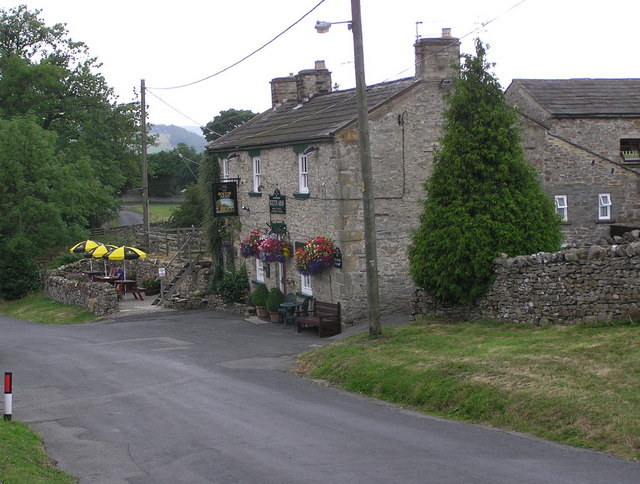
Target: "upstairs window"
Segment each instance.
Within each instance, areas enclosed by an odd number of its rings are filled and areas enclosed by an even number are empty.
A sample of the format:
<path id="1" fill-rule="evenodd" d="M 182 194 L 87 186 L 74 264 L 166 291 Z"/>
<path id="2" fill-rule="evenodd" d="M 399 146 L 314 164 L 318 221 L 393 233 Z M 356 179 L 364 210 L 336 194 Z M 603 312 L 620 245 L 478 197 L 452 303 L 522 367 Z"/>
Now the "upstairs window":
<path id="1" fill-rule="evenodd" d="M 599 220 L 611 220 L 611 204 L 612 206 L 610 194 L 598 194 L 599 212 Z"/>
<path id="2" fill-rule="evenodd" d="M 308 164 L 307 155 L 303 154 L 299 154 L 298 158 L 299 164 L 299 193 L 309 193 L 308 180 Z"/>
<path id="3" fill-rule="evenodd" d="M 567 195 L 555 195 L 555 210 L 558 215 L 564 222 L 568 221 L 568 214 Z"/>
<path id="4" fill-rule="evenodd" d="M 620 139 L 620 153 L 623 161 L 628 162 L 635 162 L 640 163 L 640 139 Z"/>
<path id="5" fill-rule="evenodd" d="M 230 161 L 228 158 L 224 158 L 223 161 L 223 167 L 222 165 L 223 171 L 223 179 L 227 180 L 231 178 L 230 173 Z"/>
<path id="6" fill-rule="evenodd" d="M 253 156 L 253 192 L 261 192 L 261 161 L 259 156 Z"/>

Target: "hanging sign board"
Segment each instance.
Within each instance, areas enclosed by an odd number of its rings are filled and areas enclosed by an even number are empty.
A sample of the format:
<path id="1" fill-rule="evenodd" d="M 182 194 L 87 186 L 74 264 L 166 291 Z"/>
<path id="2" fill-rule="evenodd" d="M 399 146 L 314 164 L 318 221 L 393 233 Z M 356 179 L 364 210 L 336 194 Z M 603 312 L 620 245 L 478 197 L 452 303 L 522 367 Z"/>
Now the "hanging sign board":
<path id="1" fill-rule="evenodd" d="M 333 264 L 335 268 L 342 268 L 342 254 L 339 248 L 335 248 Z"/>
<path id="2" fill-rule="evenodd" d="M 213 188 L 214 216 L 238 216 L 237 186 L 236 182 L 227 182 L 214 184 Z"/>
<path id="3" fill-rule="evenodd" d="M 269 210 L 271 214 L 286 214 L 286 196 L 281 194 L 281 193 L 277 187 L 274 191 L 273 195 L 269 195 Z"/>

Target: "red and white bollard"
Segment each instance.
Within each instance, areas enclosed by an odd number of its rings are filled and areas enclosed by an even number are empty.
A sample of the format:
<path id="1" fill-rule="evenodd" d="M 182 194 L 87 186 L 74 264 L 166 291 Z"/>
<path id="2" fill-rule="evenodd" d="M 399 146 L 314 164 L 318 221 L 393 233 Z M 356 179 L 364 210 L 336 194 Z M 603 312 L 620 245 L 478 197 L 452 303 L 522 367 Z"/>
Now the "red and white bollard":
<path id="1" fill-rule="evenodd" d="M 4 379 L 4 420 L 11 420 L 12 414 L 12 372 L 5 372 Z"/>

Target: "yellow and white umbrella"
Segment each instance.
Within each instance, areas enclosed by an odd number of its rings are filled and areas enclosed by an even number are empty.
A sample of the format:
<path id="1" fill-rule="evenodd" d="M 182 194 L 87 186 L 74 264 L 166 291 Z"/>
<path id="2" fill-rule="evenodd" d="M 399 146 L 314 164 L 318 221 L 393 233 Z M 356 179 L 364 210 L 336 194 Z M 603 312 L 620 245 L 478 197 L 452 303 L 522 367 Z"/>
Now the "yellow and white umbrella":
<path id="1" fill-rule="evenodd" d="M 70 253 L 84 253 L 86 258 L 88 252 L 102 245 L 101 243 L 96 241 L 87 239 L 78 243 L 70 248 Z M 90 259 L 90 267 L 92 271 L 92 262 Z"/>
<path id="2" fill-rule="evenodd" d="M 103 258 L 110 260 L 130 260 L 147 257 L 146 253 L 139 249 L 133 247 L 125 246 L 121 246 L 110 251 L 103 255 Z M 126 264 L 124 270 L 124 277 L 126 280 Z"/>

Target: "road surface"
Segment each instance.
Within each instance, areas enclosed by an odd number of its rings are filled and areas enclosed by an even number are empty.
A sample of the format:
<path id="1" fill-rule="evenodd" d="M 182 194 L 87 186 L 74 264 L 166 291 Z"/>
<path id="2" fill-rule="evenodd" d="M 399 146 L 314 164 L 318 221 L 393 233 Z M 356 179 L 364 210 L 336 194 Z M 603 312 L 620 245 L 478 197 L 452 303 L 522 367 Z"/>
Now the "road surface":
<path id="1" fill-rule="evenodd" d="M 593 452 L 555 444 L 521 434 L 434 418 L 304 379 L 293 370 L 295 355 L 322 343 L 317 336 L 275 324 L 251 322 L 234 315 L 209 311 L 170 311 L 75 325 L 44 325 L 0 317 L 0 371 L 13 371 L 13 417 L 25 422 L 42 435 L 48 453 L 62 469 L 81 478 L 80 483 L 406 483 L 581 483 L 640 483 L 640 465 Z"/>

